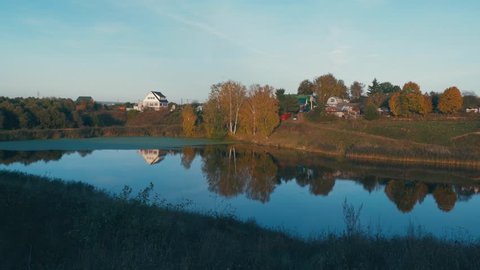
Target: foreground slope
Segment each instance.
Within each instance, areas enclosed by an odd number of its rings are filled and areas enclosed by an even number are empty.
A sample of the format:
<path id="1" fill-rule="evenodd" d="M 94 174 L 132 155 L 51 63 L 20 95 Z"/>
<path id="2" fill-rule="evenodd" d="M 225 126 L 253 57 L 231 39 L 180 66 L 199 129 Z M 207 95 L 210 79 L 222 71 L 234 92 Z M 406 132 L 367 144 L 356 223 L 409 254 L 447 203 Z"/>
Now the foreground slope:
<path id="1" fill-rule="evenodd" d="M 353 269 L 478 269 L 480 265 L 480 245 L 471 243 L 449 242 L 412 234 L 404 238 L 385 239 L 381 236 L 369 237 L 354 229 L 341 236 L 326 235 L 315 240 L 305 241 L 293 238 L 285 234 L 260 228 L 252 222 L 244 223 L 213 213 L 209 216 L 184 212 L 181 205 L 171 206 L 164 204 L 157 206 L 150 204 L 148 187 L 134 199 L 127 199 L 123 195 L 128 195 L 128 188 L 122 196 L 112 197 L 85 184 L 63 182 L 34 176 L 2 171 L 0 175 L 0 214 L 3 219 L 0 225 L 0 269 Z"/>

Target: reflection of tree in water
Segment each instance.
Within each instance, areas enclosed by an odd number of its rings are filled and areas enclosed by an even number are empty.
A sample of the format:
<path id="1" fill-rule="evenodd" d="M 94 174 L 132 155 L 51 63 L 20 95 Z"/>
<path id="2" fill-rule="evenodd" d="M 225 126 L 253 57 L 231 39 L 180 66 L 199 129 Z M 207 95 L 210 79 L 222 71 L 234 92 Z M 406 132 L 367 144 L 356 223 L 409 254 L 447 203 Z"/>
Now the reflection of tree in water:
<path id="1" fill-rule="evenodd" d="M 457 195 L 457 199 L 460 201 L 466 201 L 470 200 L 473 195 L 480 193 L 480 185 L 468 185 L 470 186 L 455 185 L 454 188 Z"/>
<path id="2" fill-rule="evenodd" d="M 307 167 L 297 166 L 296 169 L 295 179 L 297 184 L 302 187 L 308 186 L 311 193 L 315 195 L 320 195 L 327 196 L 332 190 L 335 184 L 335 180 L 339 173 L 329 169 L 323 168 Z M 291 169 L 285 168 L 281 172 L 288 171 L 292 171 Z"/>
<path id="3" fill-rule="evenodd" d="M 441 184 L 436 186 L 433 192 L 433 196 L 440 210 L 447 212 L 451 211 L 454 207 L 457 199 L 457 196 L 453 189 L 452 185 L 448 184 Z"/>
<path id="4" fill-rule="evenodd" d="M 374 191 L 378 184 L 376 177 L 372 176 L 368 176 L 358 181 L 362 184 L 362 185 L 364 189 L 368 191 L 370 194 L 373 190 Z"/>
<path id="5" fill-rule="evenodd" d="M 209 186 L 209 190 L 226 197 L 230 197 L 245 193 L 248 198 L 265 202 L 269 201 L 270 197 L 276 186 L 283 182 L 294 180 L 300 187 L 307 187 L 312 195 L 328 196 L 335 186 L 336 179 L 352 179 L 363 186 L 366 191 L 371 192 L 383 186 L 385 194 L 397 207 L 403 213 L 412 211 L 417 203 L 421 203 L 430 192 L 443 212 L 452 210 L 457 199 L 467 199 L 480 192 L 480 185 L 458 184 L 454 186 L 450 184 L 437 184 L 433 181 L 397 180 L 384 176 L 380 177 L 370 171 L 361 170 L 360 172 L 348 170 L 341 171 L 334 167 L 324 167 L 320 164 L 290 159 L 283 160 L 276 158 L 268 153 L 257 149 L 253 150 L 245 146 L 207 146 L 202 153 L 202 169 L 207 179 Z"/>
<path id="6" fill-rule="evenodd" d="M 425 183 L 396 180 L 390 180 L 385 187 L 385 192 L 388 198 L 397 205 L 397 208 L 403 212 L 410 212 L 414 207 L 417 202 L 421 203 L 427 194 L 433 190 L 432 194 L 440 210 L 447 212 L 451 211 L 454 207 L 458 197 L 456 191 L 457 190 L 476 190 L 475 186 L 461 186 L 459 185 L 454 188 L 452 184 L 429 184 L 429 187 Z"/>
<path id="7" fill-rule="evenodd" d="M 76 151 L 47 150 L 49 151 L 0 151 L 0 163 L 8 165 L 14 163 L 21 163 L 27 165 L 35 162 L 42 161 L 48 162 L 49 161 L 56 161 L 61 159 L 63 155 L 73 153 Z M 82 158 L 93 151 L 78 151 Z"/>
<path id="8" fill-rule="evenodd" d="M 296 171 L 295 179 L 297 184 L 302 187 L 309 185 L 309 184 L 315 177 L 315 172 L 313 169 L 305 167 L 299 166 L 297 166 Z"/>
<path id="9" fill-rule="evenodd" d="M 270 155 L 264 152 L 262 153 L 258 153 L 251 151 L 250 153 L 246 153 L 246 161 L 250 164 L 247 164 L 247 170 L 251 173 L 251 177 L 248 183 L 246 192 L 248 197 L 263 202 L 267 202 L 277 183 L 277 165 L 273 161 Z"/>
<path id="10" fill-rule="evenodd" d="M 93 151 L 89 150 L 81 150 L 77 152 L 79 153 L 78 154 L 82 157 L 86 157 L 86 156 L 91 154 Z"/>
<path id="11" fill-rule="evenodd" d="M 332 191 L 335 184 L 335 177 L 323 177 L 313 180 L 310 184 L 310 192 L 315 195 L 319 195 L 326 196 Z"/>
<path id="12" fill-rule="evenodd" d="M 190 147 L 186 147 L 182 149 L 181 163 L 184 168 L 186 169 L 190 169 L 192 163 L 196 155 L 196 151 L 194 148 Z"/>
<path id="13" fill-rule="evenodd" d="M 428 192 L 428 187 L 424 183 L 416 182 L 405 181 L 395 180 L 390 180 L 387 184 L 385 188 L 385 192 L 388 198 L 393 202 L 394 202 L 399 210 L 405 213 L 411 211 L 414 207 L 417 202 L 422 202 Z"/>
<path id="14" fill-rule="evenodd" d="M 207 146 L 204 151 L 202 156 L 203 164 L 202 169 L 206 176 L 209 186 L 209 190 L 226 197 L 231 197 L 246 192 L 247 197 L 264 202 L 268 201 L 270 195 L 273 191 L 277 183 L 276 179 L 277 167 L 268 153 L 262 152 L 231 146 L 227 147 Z"/>
<path id="15" fill-rule="evenodd" d="M 203 162 L 202 169 L 207 179 L 210 191 L 214 192 L 226 197 L 231 197 L 243 193 L 246 179 L 243 175 L 244 172 L 236 167 L 236 154 L 233 150 L 229 152 L 225 146 L 206 146 L 203 152 L 202 159 Z"/>

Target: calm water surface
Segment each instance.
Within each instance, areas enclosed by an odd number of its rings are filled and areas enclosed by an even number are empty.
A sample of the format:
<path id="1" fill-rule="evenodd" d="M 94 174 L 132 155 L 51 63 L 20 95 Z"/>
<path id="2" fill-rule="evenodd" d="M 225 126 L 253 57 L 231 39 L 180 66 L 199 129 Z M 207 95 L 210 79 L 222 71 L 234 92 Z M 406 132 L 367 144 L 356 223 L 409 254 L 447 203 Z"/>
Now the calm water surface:
<path id="1" fill-rule="evenodd" d="M 412 224 L 438 236 L 473 238 L 480 238 L 480 203 L 478 178 L 480 173 L 475 171 L 447 170 L 393 166 L 378 166 L 354 164 L 330 160 L 314 155 L 283 150 L 235 145 L 225 145 L 203 141 L 171 139 L 125 139 L 95 139 L 0 143 L 0 169 L 20 171 L 39 175 L 84 182 L 116 194 L 120 193 L 124 186 L 130 186 L 135 194 L 153 182 L 155 194 L 171 203 L 189 202 L 188 209 L 197 211 L 233 214 L 242 220 L 253 219 L 262 226 L 284 229 L 295 235 L 307 237 L 324 232 L 341 232 L 344 228 L 342 205 L 344 201 L 361 208 L 361 223 L 373 233 L 381 232 L 387 235 L 405 234 Z"/>

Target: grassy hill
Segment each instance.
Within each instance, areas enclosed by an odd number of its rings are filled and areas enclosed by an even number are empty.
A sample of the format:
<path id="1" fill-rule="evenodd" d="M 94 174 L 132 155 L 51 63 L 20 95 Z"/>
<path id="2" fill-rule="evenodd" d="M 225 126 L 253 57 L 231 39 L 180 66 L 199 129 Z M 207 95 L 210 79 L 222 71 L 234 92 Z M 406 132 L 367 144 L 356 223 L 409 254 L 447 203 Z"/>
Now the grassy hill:
<path id="1" fill-rule="evenodd" d="M 322 153 L 327 155 L 352 159 L 397 162 L 422 163 L 442 166 L 446 165 L 455 166 L 480 167 L 480 121 L 476 119 L 450 120 L 400 120 L 384 119 L 375 121 L 331 119 L 331 120 L 314 123 L 306 121 L 284 121 L 269 138 L 256 141 L 263 144 L 292 148 Z"/>

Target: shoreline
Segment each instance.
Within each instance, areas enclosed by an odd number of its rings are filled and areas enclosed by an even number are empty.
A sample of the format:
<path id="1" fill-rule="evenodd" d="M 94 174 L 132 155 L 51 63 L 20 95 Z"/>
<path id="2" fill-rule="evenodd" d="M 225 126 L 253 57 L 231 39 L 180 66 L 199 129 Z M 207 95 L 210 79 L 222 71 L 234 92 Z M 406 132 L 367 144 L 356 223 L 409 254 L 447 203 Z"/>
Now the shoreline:
<path id="1" fill-rule="evenodd" d="M 376 164 L 387 164 L 410 165 L 424 165 L 429 167 L 448 168 L 478 169 L 480 168 L 480 160 L 470 160 L 448 159 L 443 159 L 439 157 L 429 159 L 427 158 L 417 158 L 414 156 L 399 156 L 395 157 L 375 154 L 367 154 L 348 152 L 331 151 L 320 149 L 310 149 L 305 146 L 282 146 L 273 143 L 257 142 L 242 141 L 244 143 L 252 143 L 258 145 L 277 148 L 287 149 L 309 153 L 319 154 L 326 157 L 338 159 L 344 159 L 350 162 L 366 162 Z"/>
<path id="2" fill-rule="evenodd" d="M 377 164 L 400 164 L 423 165 L 430 167 L 480 169 L 480 158 L 456 158 L 465 149 L 432 145 L 432 148 L 438 147 L 442 149 L 436 153 L 430 152 L 429 145 L 423 145 L 408 141 L 403 141 L 387 138 L 379 138 L 380 144 L 389 146 L 363 146 L 359 144 L 352 144 L 346 147 L 344 142 L 339 140 L 334 143 L 330 142 L 322 144 L 310 145 L 308 140 L 302 140 L 295 136 L 297 131 L 288 127 L 276 132 L 268 138 L 262 139 L 250 137 L 225 137 L 226 142 L 235 142 L 266 146 L 268 147 L 289 149 L 307 153 L 313 153 L 332 158 L 354 162 L 365 162 Z M 60 129 L 22 130 L 0 131 L 0 142 L 13 141 L 64 139 L 108 138 L 123 137 L 166 137 L 173 138 L 208 139 L 204 137 L 182 137 L 181 125 L 161 125 L 163 126 L 107 127 Z M 401 141 L 401 147 L 391 147 Z M 418 151 L 421 155 L 408 153 Z M 421 157 L 430 153 L 432 157 Z M 366 154 L 365 151 L 372 151 Z"/>

